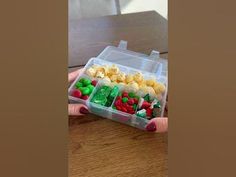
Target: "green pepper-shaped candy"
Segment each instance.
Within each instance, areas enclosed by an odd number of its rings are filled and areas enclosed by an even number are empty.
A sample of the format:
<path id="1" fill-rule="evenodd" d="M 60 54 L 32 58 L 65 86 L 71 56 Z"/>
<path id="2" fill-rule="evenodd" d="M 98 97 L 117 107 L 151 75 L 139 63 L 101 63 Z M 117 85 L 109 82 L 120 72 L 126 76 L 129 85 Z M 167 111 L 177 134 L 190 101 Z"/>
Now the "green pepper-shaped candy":
<path id="1" fill-rule="evenodd" d="M 161 108 L 161 104 L 159 100 L 153 107 L 156 108 Z"/>
<path id="2" fill-rule="evenodd" d="M 92 99 L 91 101 L 97 104 L 104 105 L 106 104 L 107 100 L 108 99 L 104 96 L 106 95 L 101 95 L 96 93 Z"/>
<path id="3" fill-rule="evenodd" d="M 116 86 L 115 85 L 111 91 L 110 95 L 111 97 L 115 97 L 118 93 L 119 92 L 119 88 Z"/>
<path id="4" fill-rule="evenodd" d="M 143 97 L 144 99 L 144 100 L 149 102 L 150 100 L 150 96 L 151 95 L 147 94 Z"/>

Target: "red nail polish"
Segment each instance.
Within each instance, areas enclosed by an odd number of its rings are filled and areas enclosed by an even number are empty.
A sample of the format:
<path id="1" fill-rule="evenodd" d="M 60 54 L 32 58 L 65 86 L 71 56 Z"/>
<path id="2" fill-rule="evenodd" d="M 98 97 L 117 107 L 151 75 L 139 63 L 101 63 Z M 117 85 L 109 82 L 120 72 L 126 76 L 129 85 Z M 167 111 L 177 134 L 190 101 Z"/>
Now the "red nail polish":
<path id="1" fill-rule="evenodd" d="M 149 131 L 154 132 L 152 131 L 156 131 L 156 126 L 155 122 L 153 122 L 149 123 L 146 127 L 146 130 Z"/>
<path id="2" fill-rule="evenodd" d="M 88 114 L 89 112 L 87 108 L 83 107 L 80 108 L 80 113 L 83 114 Z"/>

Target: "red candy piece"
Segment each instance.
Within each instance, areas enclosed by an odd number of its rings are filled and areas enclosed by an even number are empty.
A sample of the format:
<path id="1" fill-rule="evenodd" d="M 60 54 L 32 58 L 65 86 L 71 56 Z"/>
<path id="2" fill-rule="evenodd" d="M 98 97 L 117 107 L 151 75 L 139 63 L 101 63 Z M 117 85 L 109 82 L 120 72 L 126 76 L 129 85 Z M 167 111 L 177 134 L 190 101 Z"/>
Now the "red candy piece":
<path id="1" fill-rule="evenodd" d="M 152 104 L 146 101 L 144 101 L 141 107 L 143 109 L 144 108 L 145 109 L 150 107 L 151 105 Z"/>
<path id="2" fill-rule="evenodd" d="M 72 96 L 79 98 L 81 98 L 82 94 L 80 90 L 74 90 L 72 94 Z"/>
<path id="3" fill-rule="evenodd" d="M 121 110 L 121 107 L 120 106 L 116 106 L 117 110 Z"/>
<path id="4" fill-rule="evenodd" d="M 121 106 L 122 104 L 121 100 L 116 100 L 115 103 L 116 108 L 117 106 Z"/>
<path id="5" fill-rule="evenodd" d="M 152 109 L 148 108 L 147 110 L 146 108 L 146 115 L 149 117 L 153 116 L 152 115 Z"/>
<path id="6" fill-rule="evenodd" d="M 124 91 L 122 95 L 122 97 L 128 97 L 128 93 Z"/>
<path id="7" fill-rule="evenodd" d="M 128 107 L 128 103 L 122 103 L 122 106 L 126 108 Z"/>
<path id="8" fill-rule="evenodd" d="M 81 98 L 81 99 L 86 100 L 90 97 L 87 95 L 83 95 Z"/>
<path id="9" fill-rule="evenodd" d="M 128 112 L 126 108 L 125 107 L 121 107 L 121 111 L 126 112 Z"/>
<path id="10" fill-rule="evenodd" d="M 133 105 L 135 103 L 134 99 L 130 98 L 129 97 L 128 104 Z"/>
<path id="11" fill-rule="evenodd" d="M 98 81 L 94 80 L 90 83 L 94 86 L 96 86 L 97 82 Z"/>
<path id="12" fill-rule="evenodd" d="M 138 100 L 139 99 L 135 98 L 133 99 L 135 104 L 138 104 Z"/>
<path id="13" fill-rule="evenodd" d="M 123 97 L 119 96 L 118 95 L 117 100 L 122 100 L 122 98 Z"/>
<path id="14" fill-rule="evenodd" d="M 128 113 L 133 114 L 136 112 L 133 110 Z"/>

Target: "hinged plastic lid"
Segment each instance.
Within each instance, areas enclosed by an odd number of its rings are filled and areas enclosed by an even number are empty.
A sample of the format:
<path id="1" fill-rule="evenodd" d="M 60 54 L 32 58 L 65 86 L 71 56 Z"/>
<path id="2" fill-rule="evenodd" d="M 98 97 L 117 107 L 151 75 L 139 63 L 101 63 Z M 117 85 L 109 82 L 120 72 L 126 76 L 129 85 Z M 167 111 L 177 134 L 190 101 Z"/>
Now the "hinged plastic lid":
<path id="1" fill-rule="evenodd" d="M 135 52 L 128 50 L 127 49 L 127 41 L 125 41 L 121 40 L 118 47 L 110 46 L 106 47 L 99 55 L 98 58 L 112 62 L 118 64 L 125 66 L 131 67 L 137 69 L 148 72 L 152 73 L 158 76 L 162 75 L 163 76 L 167 76 L 167 65 L 168 63 L 166 59 L 163 59 L 159 57 L 159 52 L 153 50 L 149 56 L 144 54 Z"/>

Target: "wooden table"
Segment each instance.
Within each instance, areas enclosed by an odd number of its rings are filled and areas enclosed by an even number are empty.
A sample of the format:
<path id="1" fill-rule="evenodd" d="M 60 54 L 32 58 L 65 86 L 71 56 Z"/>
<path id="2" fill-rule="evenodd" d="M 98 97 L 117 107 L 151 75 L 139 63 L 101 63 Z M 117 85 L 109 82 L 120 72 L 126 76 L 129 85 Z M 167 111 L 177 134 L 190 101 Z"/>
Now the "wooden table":
<path id="1" fill-rule="evenodd" d="M 95 115 L 90 114 L 84 117 L 76 118 L 70 117 L 69 122 L 69 176 L 72 177 L 152 177 L 163 177 L 168 175 L 167 156 L 167 151 L 168 145 L 167 138 L 168 134 L 155 134 L 147 132 L 99 117 Z M 74 21 L 70 22 L 70 36 L 69 40 L 70 45 L 69 72 L 79 68 L 76 66 L 84 65 L 91 56 L 96 56 L 108 45 L 117 45 L 120 40 L 128 40 L 128 49 L 144 53 L 149 54 L 152 49 L 158 50 L 162 53 L 165 53 L 160 57 L 167 58 L 168 54 L 167 41 L 167 22 L 159 15 L 155 11 L 147 12 L 124 15 L 94 18 L 86 20 Z"/>

